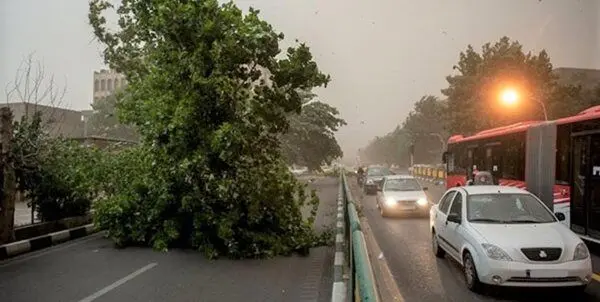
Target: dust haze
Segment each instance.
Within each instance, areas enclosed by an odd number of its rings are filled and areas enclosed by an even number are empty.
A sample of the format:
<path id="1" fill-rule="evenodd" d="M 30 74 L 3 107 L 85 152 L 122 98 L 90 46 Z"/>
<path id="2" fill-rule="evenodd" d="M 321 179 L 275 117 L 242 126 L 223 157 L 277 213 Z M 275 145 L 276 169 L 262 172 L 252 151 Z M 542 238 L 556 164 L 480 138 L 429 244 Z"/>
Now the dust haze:
<path id="1" fill-rule="evenodd" d="M 317 91 L 319 99 L 337 107 L 348 124 L 338 132 L 337 137 L 347 159 L 353 159 L 357 151 L 375 137 L 391 131 L 404 120 L 416 100 L 427 94 L 441 96 L 440 90 L 446 86 L 445 77 L 452 72 L 452 67 L 458 60 L 458 53 L 471 43 L 477 50 L 483 44 L 507 36 L 522 43 L 528 51 L 547 50 L 555 67 L 600 68 L 600 34 L 599 27 L 600 1 L 592 0 L 504 0 L 403 1 L 397 0 L 363 1 L 318 0 L 252 0 L 248 1 L 234 1 L 243 9 L 252 6 L 261 10 L 263 17 L 279 31 L 284 32 L 288 44 L 295 39 L 307 42 L 322 70 L 331 75 L 333 80 L 327 88 Z M 23 0 L 7 0 L 0 3 L 0 60 L 0 84 L 11 82 L 22 58 L 33 52 L 43 61 L 47 71 L 52 73 L 69 88 L 65 100 L 73 110 L 89 109 L 92 99 L 93 71 L 103 68 L 99 46 L 93 41 L 91 29 L 87 23 L 88 1 L 76 0 L 47 1 Z"/>

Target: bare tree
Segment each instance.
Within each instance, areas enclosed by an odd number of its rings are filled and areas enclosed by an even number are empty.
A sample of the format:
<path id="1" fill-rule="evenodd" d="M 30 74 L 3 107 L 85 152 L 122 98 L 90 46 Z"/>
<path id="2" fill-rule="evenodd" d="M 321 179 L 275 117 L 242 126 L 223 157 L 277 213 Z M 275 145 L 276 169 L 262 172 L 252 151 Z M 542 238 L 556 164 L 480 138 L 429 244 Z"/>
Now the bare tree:
<path id="1" fill-rule="evenodd" d="M 54 131 L 60 133 L 65 112 L 57 109 L 63 105 L 63 101 L 66 91 L 66 86 L 59 89 L 54 77 L 46 74 L 43 64 L 34 58 L 34 53 L 27 56 L 21 63 L 15 74 L 14 80 L 6 84 L 5 89 L 6 105 L 3 110 L 11 112 L 11 121 L 5 121 L 12 124 L 14 118 L 18 123 L 15 129 L 15 138 L 11 137 L 12 145 L 10 156 L 3 154 L 2 160 L 10 165 L 19 172 L 13 181 L 19 182 L 25 172 L 36 168 L 38 152 L 40 150 L 44 135 L 39 135 L 32 137 L 25 134 L 27 128 L 31 129 L 32 123 L 36 123 L 35 116 L 40 115 L 39 124 L 44 133 L 50 134 Z M 21 201 L 25 194 L 22 188 L 18 186 L 16 194 L 8 195 L 17 200 Z M 32 207 L 32 216 L 31 223 L 34 223 L 34 212 Z M 14 106 L 10 103 L 21 103 Z M 14 199 L 12 205 L 14 215 Z M 14 220 L 14 216 L 10 219 Z"/>
<path id="2" fill-rule="evenodd" d="M 35 59 L 34 53 L 30 53 L 21 63 L 16 73 L 13 81 L 6 84 L 5 91 L 7 105 L 13 102 L 23 103 L 25 107 L 23 116 L 30 118 L 36 112 L 40 111 L 43 116 L 44 127 L 48 132 L 56 131 L 60 131 L 61 123 L 56 123 L 56 121 L 62 121 L 65 115 L 56 109 L 65 106 L 63 102 L 67 87 L 58 88 L 54 75 L 47 75 L 44 67 L 41 61 Z"/>

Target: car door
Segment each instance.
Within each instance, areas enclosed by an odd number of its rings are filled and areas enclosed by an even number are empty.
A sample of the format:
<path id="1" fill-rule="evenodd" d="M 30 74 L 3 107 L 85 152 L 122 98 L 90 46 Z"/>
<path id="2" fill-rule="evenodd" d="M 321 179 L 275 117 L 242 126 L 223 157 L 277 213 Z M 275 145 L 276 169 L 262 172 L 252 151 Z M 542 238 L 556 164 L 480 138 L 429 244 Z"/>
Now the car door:
<path id="1" fill-rule="evenodd" d="M 465 228 L 461 226 L 461 222 L 464 221 L 463 209 L 463 205 L 465 202 L 465 195 L 458 190 L 454 197 L 448 212 L 448 214 L 456 214 L 462 219 L 459 223 L 446 220 L 445 225 L 444 234 L 444 238 L 449 247 L 448 252 L 457 259 L 460 259 L 460 249 L 462 245 L 463 241 L 465 237 L 463 233 Z"/>
<path id="2" fill-rule="evenodd" d="M 445 248 L 447 244 L 445 242 L 444 235 L 446 227 L 446 221 L 447 215 L 451 202 L 456 194 L 456 190 L 451 190 L 446 192 L 444 196 L 441 198 L 437 208 L 432 219 L 434 220 L 435 229 L 439 239 L 440 239 L 439 243 Z"/>

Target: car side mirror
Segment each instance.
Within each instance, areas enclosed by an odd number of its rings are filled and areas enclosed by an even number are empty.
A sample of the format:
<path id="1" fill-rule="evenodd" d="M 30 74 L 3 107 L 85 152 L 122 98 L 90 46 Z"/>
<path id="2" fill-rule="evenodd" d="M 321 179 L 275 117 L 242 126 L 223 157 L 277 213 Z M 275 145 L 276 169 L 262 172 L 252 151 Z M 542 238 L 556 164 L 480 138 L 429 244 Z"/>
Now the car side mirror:
<path id="1" fill-rule="evenodd" d="M 428 191 L 428 187 L 422 187 L 423 192 L 424 191 Z"/>
<path id="2" fill-rule="evenodd" d="M 461 219 L 459 215 L 460 214 L 454 213 L 450 213 L 447 217 L 447 222 L 453 222 L 459 224 L 461 223 Z"/>
<path id="3" fill-rule="evenodd" d="M 564 221 L 566 218 L 565 214 L 560 212 L 556 212 L 555 214 L 556 218 L 560 221 Z"/>

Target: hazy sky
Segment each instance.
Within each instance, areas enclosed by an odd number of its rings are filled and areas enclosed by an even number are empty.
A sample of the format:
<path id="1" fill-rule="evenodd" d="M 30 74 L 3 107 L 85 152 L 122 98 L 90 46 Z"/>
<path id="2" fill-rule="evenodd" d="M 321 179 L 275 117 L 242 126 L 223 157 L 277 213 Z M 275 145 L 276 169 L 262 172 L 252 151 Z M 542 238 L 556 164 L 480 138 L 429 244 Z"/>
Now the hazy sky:
<path id="1" fill-rule="evenodd" d="M 297 38 L 309 44 L 322 70 L 330 74 L 333 80 L 329 87 L 319 92 L 321 99 L 337 107 L 348 123 L 337 135 L 346 155 L 351 156 L 375 136 L 387 133 L 403 121 L 415 101 L 425 94 L 440 95 L 440 89 L 446 87 L 445 76 L 451 72 L 460 52 L 470 43 L 479 48 L 485 42 L 495 41 L 506 35 L 523 43 L 528 50 L 548 50 L 555 67 L 600 68 L 600 0 L 375 0 L 240 0 L 235 2 L 243 8 L 250 6 L 260 9 L 264 18 L 291 40 Z M 0 87 L 11 81 L 22 59 L 32 52 L 42 61 L 47 72 L 55 75 L 60 84 L 68 87 L 65 102 L 71 109 L 88 109 L 92 98 L 92 72 L 103 67 L 99 48 L 94 42 L 87 20 L 87 0 L 0 0 Z"/>

